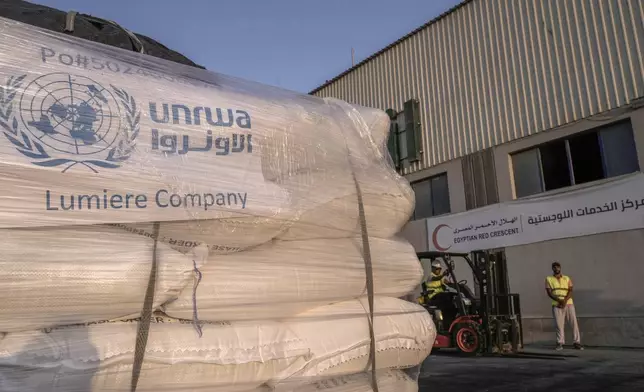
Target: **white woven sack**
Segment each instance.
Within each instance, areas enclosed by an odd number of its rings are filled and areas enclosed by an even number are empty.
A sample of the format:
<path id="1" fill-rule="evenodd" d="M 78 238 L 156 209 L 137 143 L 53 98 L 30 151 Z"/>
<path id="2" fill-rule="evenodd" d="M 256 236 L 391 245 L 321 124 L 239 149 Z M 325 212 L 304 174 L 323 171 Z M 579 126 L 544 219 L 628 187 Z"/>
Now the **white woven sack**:
<path id="1" fill-rule="evenodd" d="M 290 176 L 284 175 L 273 180 L 291 193 L 292 206 L 297 212 L 297 218 L 292 227 L 277 238 L 288 240 L 297 240 L 313 238 L 331 238 L 346 237 L 361 234 L 358 216 L 358 200 L 355 180 L 357 179 L 362 195 L 368 232 L 370 236 L 386 238 L 396 234 L 408 221 L 414 209 L 415 197 L 408 181 L 392 170 L 391 160 L 387 147 L 390 120 L 386 113 L 380 110 L 350 104 L 331 98 L 326 98 L 327 103 L 346 114 L 337 120 L 349 129 L 353 129 L 352 137 L 347 136 L 344 141 L 347 147 L 347 155 L 328 165 L 343 168 L 340 170 L 327 167 L 321 170 L 315 167 L 305 170 L 293 171 Z M 355 155 L 353 151 L 364 149 L 369 153 L 361 157 Z"/>
<path id="2" fill-rule="evenodd" d="M 282 372 L 292 373 L 292 368 L 299 368 L 310 351 L 291 331 L 279 324 L 268 322 L 260 324 L 211 324 L 203 326 L 203 336 L 199 337 L 192 325 L 158 317 L 151 325 L 137 391 L 164 391 L 168 392 L 199 391 L 229 392 L 246 391 L 257 387 Z M 137 319 L 89 325 L 57 328 L 49 332 L 33 331 L 8 334 L 0 342 L 0 389 L 4 392 L 129 392 L 137 337 Z"/>
<path id="3" fill-rule="evenodd" d="M 337 238 L 361 235 L 361 229 L 359 217 L 359 208 L 356 185 L 351 172 L 329 172 L 302 173 L 283 180 L 281 185 L 292 193 L 292 199 L 298 216 L 292 227 L 277 238 L 288 240 L 298 240 L 316 238 Z M 407 180 L 394 173 L 372 167 L 365 169 L 356 168 L 355 174 L 360 186 L 368 235 L 376 237 L 386 238 L 396 234 L 409 220 L 414 208 L 415 198 Z"/>
<path id="4" fill-rule="evenodd" d="M 272 388 L 285 381 L 296 382 L 357 373 L 366 369 L 370 341 L 363 301 L 351 301 L 346 303 L 315 309 L 283 325 L 274 322 L 209 324 L 203 325 L 203 337 L 199 338 L 192 325 L 161 318 L 151 325 L 138 391 L 164 390 L 168 391 L 209 389 L 216 392 L 249 390 L 264 383 Z M 137 335 L 136 320 L 56 328 L 49 332 L 35 331 L 8 333 L 0 342 L 0 390 L 10 392 L 18 391 L 57 392 L 127 391 L 129 387 Z M 376 300 L 375 338 L 376 337 L 376 369 L 401 368 L 418 365 L 429 353 L 435 334 L 432 323 L 426 312 L 416 305 L 395 299 L 381 297 Z"/>
<path id="5" fill-rule="evenodd" d="M 195 282 L 186 286 L 177 299 L 164 305 L 164 311 L 171 316 L 192 320 L 195 300 L 200 320 L 255 320 L 287 317 L 312 308 L 361 296 L 366 293 L 365 263 L 362 251 L 362 241 L 359 237 L 346 239 L 291 241 L 275 241 L 246 251 L 233 254 L 211 256 L 202 269 L 195 296 L 193 289 Z M 382 296 L 401 297 L 414 290 L 422 280 L 423 272 L 413 247 L 403 239 L 389 239 L 369 238 L 375 293 Z"/>
<path id="6" fill-rule="evenodd" d="M 0 257 L 0 295 L 3 299 L 0 303 L 0 331 L 12 331 L 33 329 L 55 325 L 88 322 L 138 314 L 141 310 L 152 266 L 154 240 L 134 235 L 106 226 L 72 226 L 63 228 L 0 229 L 4 244 Z M 181 254 L 162 244 L 157 245 L 158 271 L 154 297 L 155 307 L 174 297 L 192 280 L 194 263 L 199 267 L 203 261 L 199 258 Z"/>
<path id="7" fill-rule="evenodd" d="M 391 170 L 393 167 L 389 154 L 387 143 L 390 133 L 390 119 L 386 112 L 378 109 L 351 104 L 345 101 L 331 97 L 325 97 L 325 102 L 343 114 L 342 116 L 334 116 L 335 123 L 347 130 L 351 130 L 351 135 L 344 140 L 350 156 L 350 161 L 353 165 L 364 166 L 370 161 L 371 164 L 378 165 L 385 169 Z M 360 155 L 356 155 L 355 151 L 361 151 Z"/>
<path id="8" fill-rule="evenodd" d="M 373 392 L 371 373 L 359 373 L 334 378 L 330 378 L 311 380 L 288 380 L 277 385 L 272 389 L 265 387 L 258 389 L 257 392 Z M 376 372 L 376 380 L 379 392 L 418 392 L 418 382 L 400 370 L 382 370 Z"/>
<path id="9" fill-rule="evenodd" d="M 387 151 L 386 147 L 390 129 L 390 119 L 386 112 L 378 109 L 356 105 L 351 105 L 353 110 L 347 110 L 349 116 L 360 116 L 354 122 L 361 125 L 361 129 L 368 129 L 372 144 L 377 149 L 386 148 L 382 152 Z M 331 101 L 333 98 L 326 98 L 327 101 Z M 355 115 L 351 112 L 357 113 Z"/>
<path id="10" fill-rule="evenodd" d="M 301 314 L 286 322 L 287 326 L 310 347 L 312 357 L 302 369 L 293 374 L 284 374 L 276 379 L 276 384 L 285 379 L 303 379 L 319 377 L 331 377 L 362 372 L 367 368 L 371 342 L 369 333 L 368 302 L 366 298 L 362 298 L 317 308 Z M 385 297 L 375 297 L 374 302 L 374 328 L 376 356 L 376 369 L 405 368 L 419 365 L 430 354 L 436 334 L 435 326 L 427 311 L 419 305 L 398 299 Z"/>

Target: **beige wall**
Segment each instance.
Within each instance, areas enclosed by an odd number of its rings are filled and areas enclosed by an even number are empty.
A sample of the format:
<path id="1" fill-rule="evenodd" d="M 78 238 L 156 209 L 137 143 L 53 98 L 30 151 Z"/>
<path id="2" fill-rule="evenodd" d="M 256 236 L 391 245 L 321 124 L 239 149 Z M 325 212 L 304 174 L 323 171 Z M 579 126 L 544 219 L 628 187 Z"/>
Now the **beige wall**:
<path id="1" fill-rule="evenodd" d="M 582 336 L 582 343 L 595 346 L 605 346 L 644 347 L 644 286 L 641 281 L 644 274 L 644 229 L 557 240 L 506 248 L 509 279 L 512 291 L 520 294 L 524 325 L 524 337 L 527 343 L 553 342 L 555 335 L 552 323 L 551 306 L 544 289 L 545 276 L 549 274 L 551 262 L 555 260 L 561 262 L 563 272 L 572 277 L 574 284 L 574 300 Z M 568 342 L 571 342 L 570 329 L 568 328 Z"/>
<path id="2" fill-rule="evenodd" d="M 579 317 L 604 317 L 609 316 L 632 317 L 644 317 L 644 287 L 641 282 L 644 275 L 644 230 L 634 230 L 564 239 L 506 248 L 509 278 L 511 289 L 521 294 L 522 308 L 525 317 L 535 318 L 551 316 L 550 302 L 544 291 L 544 276 L 551 274 L 550 264 L 554 261 L 560 261 L 563 272 L 571 277 L 574 283 L 574 299 Z"/>

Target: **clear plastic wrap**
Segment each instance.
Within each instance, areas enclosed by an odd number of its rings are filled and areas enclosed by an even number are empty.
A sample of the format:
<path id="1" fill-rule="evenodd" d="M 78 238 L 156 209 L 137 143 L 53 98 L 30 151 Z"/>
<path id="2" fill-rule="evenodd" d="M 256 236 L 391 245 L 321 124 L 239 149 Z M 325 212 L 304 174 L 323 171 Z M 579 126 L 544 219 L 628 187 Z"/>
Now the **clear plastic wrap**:
<path id="1" fill-rule="evenodd" d="M 289 317 L 318 305 L 323 305 L 365 295 L 365 269 L 359 237 L 358 238 L 288 241 L 276 240 L 249 250 L 229 255 L 217 255 L 209 259 L 201 269 L 202 277 L 196 289 L 198 316 L 199 320 L 211 320 L 224 319 L 229 321 L 265 318 L 278 318 Z M 413 247 L 404 240 L 371 238 L 374 295 L 401 297 L 414 290 L 424 275 L 415 255 Z M 168 300 L 162 309 L 170 316 L 188 319 L 193 318 L 193 286 L 189 285 L 173 300 Z"/>
<path id="2" fill-rule="evenodd" d="M 247 81 L 52 32 L 0 17 L 0 173 L 0 233 L 4 247 L 0 255 L 0 391 L 168 391 L 417 392 L 417 380 L 403 370 L 418 367 L 430 353 L 435 336 L 434 325 L 424 308 L 401 299 L 416 289 L 424 274 L 411 244 L 396 236 L 413 211 L 414 199 L 410 186 L 392 167 L 386 147 L 389 119 L 383 112 L 333 99 L 322 99 Z"/>

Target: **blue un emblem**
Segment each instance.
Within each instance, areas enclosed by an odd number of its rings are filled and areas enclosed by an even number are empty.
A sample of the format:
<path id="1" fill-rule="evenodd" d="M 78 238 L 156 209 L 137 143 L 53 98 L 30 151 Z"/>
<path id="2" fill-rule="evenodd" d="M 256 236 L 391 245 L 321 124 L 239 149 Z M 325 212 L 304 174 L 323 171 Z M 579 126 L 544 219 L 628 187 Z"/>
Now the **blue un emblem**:
<path id="1" fill-rule="evenodd" d="M 22 155 L 32 159 L 33 163 L 40 166 L 52 167 L 61 166 L 64 172 L 76 166 L 86 167 L 97 173 L 97 168 L 116 168 L 131 156 L 139 130 L 140 113 L 137 109 L 135 100 L 125 91 L 113 86 L 105 87 L 90 78 L 63 73 L 53 73 L 38 77 L 22 88 L 25 83 L 25 76 L 11 77 L 4 87 L 0 87 L 0 124 L 8 141 L 12 143 Z"/>

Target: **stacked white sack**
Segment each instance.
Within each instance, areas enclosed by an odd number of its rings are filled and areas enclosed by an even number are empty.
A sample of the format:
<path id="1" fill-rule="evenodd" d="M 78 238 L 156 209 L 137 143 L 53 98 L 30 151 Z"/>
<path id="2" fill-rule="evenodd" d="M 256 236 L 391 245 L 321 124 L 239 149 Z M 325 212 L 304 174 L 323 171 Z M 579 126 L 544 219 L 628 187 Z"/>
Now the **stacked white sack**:
<path id="1" fill-rule="evenodd" d="M 104 226 L 92 226 L 80 227 L 70 226 L 66 228 L 3 229 L 0 233 L 4 245 L 0 257 L 0 295 L 3 299 L 0 303 L 0 332 L 24 330 L 122 317 L 140 313 L 152 266 L 154 241 L 148 238 L 134 236 L 116 229 Z M 175 297 L 192 280 L 194 265 L 201 266 L 202 262 L 200 258 L 182 254 L 162 244 L 158 244 L 156 254 L 158 266 L 154 306 L 158 306 Z"/>
<path id="2" fill-rule="evenodd" d="M 366 129 L 369 131 L 360 136 L 371 146 L 374 153 L 375 161 L 379 163 L 390 160 L 391 158 L 388 151 L 388 139 L 390 135 L 390 119 L 386 112 L 379 109 L 364 107 L 357 105 L 350 105 L 350 109 L 345 109 L 349 117 L 356 125 L 360 129 Z M 332 98 L 324 98 L 327 103 L 345 105 L 348 103 Z"/>
<path id="3" fill-rule="evenodd" d="M 0 18 L 0 30 L 7 39 L 0 41 L 0 52 L 4 61 L 0 76 L 4 99 L 0 103 L 0 124 L 5 142 L 0 144 L 0 169 L 3 173 L 0 196 L 0 228 L 55 226 L 113 223 L 151 235 L 151 222 L 163 222 L 160 239 L 185 252 L 196 242 L 205 242 L 217 252 L 235 251 L 266 242 L 286 230 L 294 220 L 306 215 L 303 210 L 319 206 L 293 203 L 294 194 L 318 192 L 329 183 L 317 181 L 302 189 L 279 185 L 291 177 L 314 172 L 350 174 L 353 166 L 374 168 L 364 180 L 396 178 L 376 143 L 382 136 L 372 137 L 367 123 L 374 123 L 372 111 L 363 109 L 184 66 L 53 33 Z M 84 117 L 80 119 L 67 114 L 81 110 Z M 347 196 L 345 188 L 331 199 Z M 354 164 L 347 165 L 348 154 Z M 351 231 L 355 224 L 341 230 Z M 67 58 L 81 59 L 68 63 Z M 387 182 L 393 190 L 395 182 Z"/>
<path id="4" fill-rule="evenodd" d="M 151 325 L 137 391 L 158 391 L 175 392 L 205 390 L 216 392 L 234 392 L 251 390 L 274 378 L 280 372 L 290 373 L 304 364 L 310 351 L 294 333 L 280 324 L 266 321 L 260 324 L 211 324 L 203 326 L 203 338 L 197 335 L 192 325 L 156 317 Z M 107 322 L 98 324 L 56 328 L 49 332 L 33 331 L 7 334 L 0 342 L 0 390 L 4 392 L 100 392 L 104 391 L 129 392 L 137 337 L 137 320 Z"/>
<path id="5" fill-rule="evenodd" d="M 287 381 L 279 384 L 275 389 L 268 387 L 262 387 L 253 392 L 373 392 L 372 383 L 372 377 L 371 373 L 359 373 L 350 375 L 312 381 L 308 383 L 294 382 Z M 418 382 L 400 370 L 382 370 L 376 372 L 376 380 L 379 392 L 418 392 Z"/>
<path id="6" fill-rule="evenodd" d="M 303 339 L 311 351 L 311 358 L 302 369 L 291 375 L 282 374 L 278 379 L 304 380 L 319 377 L 331 377 L 358 373 L 368 369 L 371 343 L 369 331 L 368 302 L 365 298 L 320 307 L 298 315 L 284 322 L 299 338 Z M 429 313 L 419 305 L 399 299 L 386 297 L 374 297 L 374 318 L 373 327 L 375 339 L 375 357 L 376 369 L 407 368 L 419 365 L 430 354 L 436 335 L 435 327 Z"/>
<path id="7" fill-rule="evenodd" d="M 386 144 L 389 134 L 389 116 L 380 110 L 352 105 L 327 97 L 327 102 L 346 115 L 333 118 L 345 129 L 355 130 L 357 137 L 346 137 L 346 143 L 352 143 L 347 150 L 345 158 L 327 165 L 341 166 L 340 170 L 330 170 L 326 167 L 321 169 L 295 170 L 286 175 L 272 177 L 276 183 L 289 191 L 298 216 L 291 228 L 278 238 L 287 240 L 296 239 L 350 237 L 361 232 L 358 211 L 357 181 L 361 192 L 368 232 L 370 236 L 386 238 L 396 234 L 408 221 L 413 211 L 415 199 L 414 194 L 408 182 L 394 171 Z M 354 151 L 365 149 L 368 154 L 356 157 Z M 301 145 L 317 145 L 320 141 L 308 140 Z M 298 138 L 306 137 L 298 134 Z"/>
<path id="8" fill-rule="evenodd" d="M 270 132 L 263 149 L 264 153 L 262 161 L 264 178 L 273 181 L 280 178 L 313 171 L 339 170 L 343 172 L 351 171 L 352 167 L 367 166 L 392 171 L 391 159 L 388 154 L 386 144 L 389 134 L 389 117 L 380 110 L 347 103 L 336 99 L 306 96 L 307 103 L 299 102 L 302 116 L 315 123 L 308 132 L 300 132 L 296 129 L 288 132 Z M 249 87 L 249 91 L 257 86 L 251 82 L 236 80 L 236 83 L 246 83 Z M 283 95 L 292 93 L 274 90 L 276 94 Z"/>
<path id="9" fill-rule="evenodd" d="M 180 391 L 206 388 L 210 391 L 243 391 L 258 387 L 263 383 L 269 386 L 279 386 L 282 381 L 296 382 L 362 372 L 367 366 L 370 340 L 364 301 L 355 300 L 318 309 L 292 319 L 287 323 L 276 322 L 204 324 L 202 338 L 198 337 L 192 325 L 157 317 L 151 327 L 137 391 Z M 0 342 L 0 391 L 11 391 L 59 392 L 129 391 L 137 336 L 137 324 L 132 320 L 56 328 L 47 333 L 39 331 L 8 333 Z M 416 305 L 392 298 L 377 298 L 375 319 L 376 361 L 377 369 L 414 367 L 429 354 L 435 334 L 431 320 L 426 311 Z"/>
<path id="10" fill-rule="evenodd" d="M 166 304 L 163 309 L 169 316 L 192 320 L 195 298 L 199 320 L 254 320 L 284 318 L 315 307 L 366 295 L 366 276 L 361 238 L 327 240 L 283 241 L 276 240 L 249 250 L 228 255 L 213 255 L 200 270 L 200 277 L 195 296 L 193 290 L 194 284 L 189 284 L 176 300 Z M 375 295 L 397 297 L 405 296 L 421 283 L 423 272 L 413 247 L 406 240 L 370 238 L 374 288 Z"/>
<path id="11" fill-rule="evenodd" d="M 303 173 L 283 179 L 278 183 L 290 192 L 298 213 L 298 217 L 290 229 L 277 237 L 286 240 L 297 240 L 314 238 L 337 238 L 354 236 L 361 233 L 359 214 L 357 190 L 353 174 L 360 184 L 368 236 L 386 238 L 396 235 L 409 220 L 414 208 L 414 195 L 407 181 L 392 172 L 371 167 L 367 168 L 356 168 L 355 172 L 317 172 Z"/>

